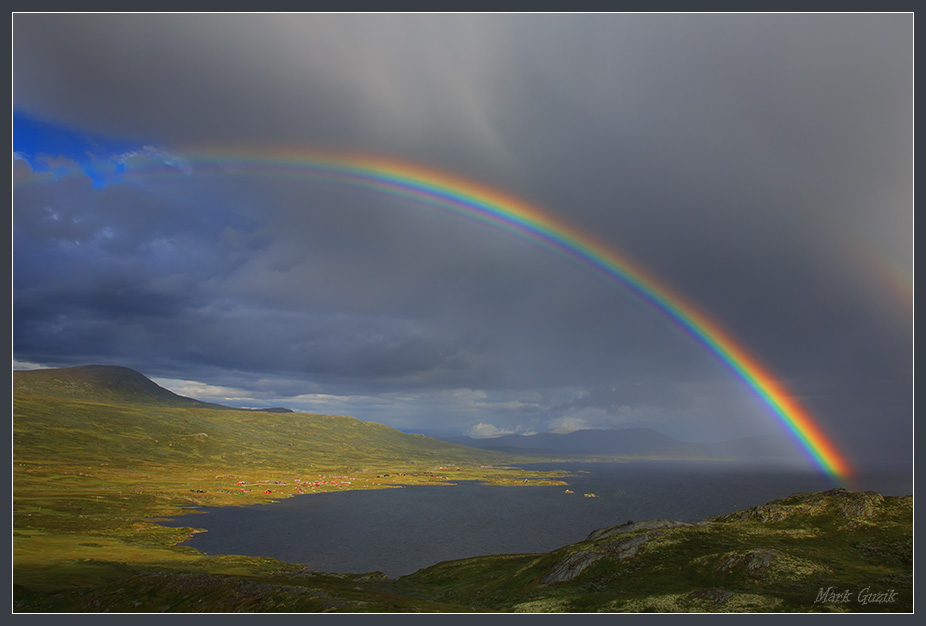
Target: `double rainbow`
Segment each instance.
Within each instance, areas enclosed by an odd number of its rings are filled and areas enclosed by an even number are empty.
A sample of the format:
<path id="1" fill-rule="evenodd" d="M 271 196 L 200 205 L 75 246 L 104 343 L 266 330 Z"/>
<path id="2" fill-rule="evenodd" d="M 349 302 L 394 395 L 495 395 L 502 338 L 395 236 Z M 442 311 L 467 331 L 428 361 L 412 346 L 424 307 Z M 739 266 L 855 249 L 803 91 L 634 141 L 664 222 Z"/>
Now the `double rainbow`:
<path id="1" fill-rule="evenodd" d="M 264 153 L 223 149 L 216 152 L 185 155 L 184 159 L 196 172 L 226 176 L 235 174 L 316 179 L 378 191 L 477 220 L 521 237 L 534 241 L 586 264 L 622 285 L 666 315 L 726 364 L 761 399 L 781 425 L 811 460 L 838 483 L 844 484 L 852 474 L 849 463 L 810 415 L 775 377 L 738 341 L 711 319 L 657 278 L 608 245 L 519 199 L 488 187 L 441 172 L 395 160 L 369 156 L 280 150 Z M 125 170 L 125 179 L 133 177 L 133 169 Z M 151 176 L 142 168 L 140 177 Z"/>

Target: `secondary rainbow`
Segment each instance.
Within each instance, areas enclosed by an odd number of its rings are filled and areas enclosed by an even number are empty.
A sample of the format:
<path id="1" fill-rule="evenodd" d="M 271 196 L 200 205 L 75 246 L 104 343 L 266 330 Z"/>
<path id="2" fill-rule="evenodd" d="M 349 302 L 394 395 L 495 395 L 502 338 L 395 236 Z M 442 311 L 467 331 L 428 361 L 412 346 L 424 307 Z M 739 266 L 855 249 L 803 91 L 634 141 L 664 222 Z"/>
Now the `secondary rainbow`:
<path id="1" fill-rule="evenodd" d="M 852 475 L 851 466 L 811 416 L 765 366 L 724 329 L 667 285 L 612 247 L 531 205 L 511 195 L 446 173 L 396 160 L 367 155 L 310 152 L 302 150 L 240 151 L 224 148 L 215 151 L 191 153 L 182 157 L 195 174 L 229 175 L 234 174 L 315 179 L 379 191 L 478 220 L 536 242 L 588 265 L 629 289 L 668 317 L 718 357 L 761 398 L 778 421 L 813 462 L 838 483 L 845 484 Z M 159 175 L 141 168 L 141 179 Z M 130 166 L 124 173 L 127 180 L 132 178 L 134 169 Z"/>

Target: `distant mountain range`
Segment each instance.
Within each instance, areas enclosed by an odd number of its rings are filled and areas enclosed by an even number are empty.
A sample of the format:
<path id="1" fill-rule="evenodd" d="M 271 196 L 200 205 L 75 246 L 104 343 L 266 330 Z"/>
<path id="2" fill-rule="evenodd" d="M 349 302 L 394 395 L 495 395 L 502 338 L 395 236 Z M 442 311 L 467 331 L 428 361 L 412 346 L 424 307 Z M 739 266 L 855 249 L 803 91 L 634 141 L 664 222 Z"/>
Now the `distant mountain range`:
<path id="1" fill-rule="evenodd" d="M 484 449 L 494 449 L 569 452 L 587 454 L 600 454 L 611 453 L 618 454 L 657 451 L 677 446 L 682 443 L 650 428 L 628 428 L 615 430 L 586 429 L 563 434 L 557 433 L 544 433 L 529 435 L 513 434 L 481 439 L 462 436 L 441 438 L 446 441 Z"/>
<path id="2" fill-rule="evenodd" d="M 699 443 L 680 441 L 650 428 L 625 428 L 611 430 L 587 429 L 564 433 L 544 433 L 529 435 L 514 434 L 480 439 L 463 436 L 434 437 L 449 442 L 489 450 L 572 457 L 605 456 L 622 456 L 668 458 L 731 458 L 735 459 L 778 458 L 799 458 L 799 452 L 793 447 L 783 446 L 781 438 L 771 435 L 758 435 L 720 442 Z"/>
<path id="3" fill-rule="evenodd" d="M 786 463 L 805 462 L 806 458 L 800 448 L 783 434 L 772 433 L 756 435 L 715 442 L 688 442 L 678 440 L 649 428 L 626 428 L 612 430 L 588 429 L 565 433 L 544 433 L 529 435 L 509 435 L 480 439 L 463 436 L 430 435 L 440 440 L 485 450 L 578 459 L 594 457 L 628 457 L 674 459 L 721 459 L 762 462 L 775 461 Z M 845 438 L 840 441 L 843 451 L 851 459 L 856 469 L 880 467 L 886 465 L 909 465 L 912 459 L 912 441 L 896 441 L 868 439 Z"/>

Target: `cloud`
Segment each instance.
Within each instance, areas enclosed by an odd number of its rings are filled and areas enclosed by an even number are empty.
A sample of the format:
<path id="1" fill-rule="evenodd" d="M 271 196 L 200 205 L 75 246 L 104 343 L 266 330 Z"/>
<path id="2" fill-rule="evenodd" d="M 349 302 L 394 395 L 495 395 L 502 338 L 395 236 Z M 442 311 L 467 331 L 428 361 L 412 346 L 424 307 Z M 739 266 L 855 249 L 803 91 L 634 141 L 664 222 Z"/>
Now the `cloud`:
<path id="1" fill-rule="evenodd" d="M 549 428 L 549 432 L 560 434 L 567 434 L 572 432 L 589 428 L 589 427 L 585 419 L 578 417 L 565 417 L 561 418 L 558 418 L 550 422 Z"/>
<path id="2" fill-rule="evenodd" d="M 150 166 L 151 162 L 167 165 L 175 168 L 188 175 L 192 174 L 193 170 L 192 166 L 187 160 L 180 156 L 171 154 L 164 150 L 155 146 L 146 145 L 138 149 L 116 154 L 110 158 L 122 168 L 134 168 L 143 169 Z"/>
<path id="3" fill-rule="evenodd" d="M 481 439 L 496 438 L 501 436 L 514 434 L 523 435 L 531 435 L 537 433 L 526 427 L 500 428 L 492 424 L 481 422 L 472 426 L 467 435 L 475 439 Z"/>
<path id="4" fill-rule="evenodd" d="M 252 391 L 230 387 L 206 384 L 198 381 L 166 378 L 151 378 L 155 383 L 177 394 L 212 402 L 217 402 L 239 407 L 236 403 L 253 401 L 254 395 Z"/>
<path id="5" fill-rule="evenodd" d="M 27 370 L 42 369 L 46 367 L 42 364 L 29 362 L 13 359 L 13 370 Z"/>
<path id="6" fill-rule="evenodd" d="M 796 395 L 817 407 L 828 432 L 878 430 L 856 407 L 891 406 L 883 420 L 905 434 L 912 411 L 912 328 L 909 304 L 880 267 L 912 268 L 912 28 L 906 15 L 397 15 L 17 14 L 14 18 L 14 108 L 32 122 L 16 126 L 14 151 L 14 359 L 43 363 L 120 362 L 166 378 L 189 380 L 311 410 L 347 412 L 416 430 L 525 429 L 649 425 L 708 438 L 778 426 L 740 379 L 693 335 L 619 284 L 544 248 L 469 221 L 365 190 L 280 175 L 232 176 L 198 169 L 188 150 L 226 145 L 346 150 L 408 160 L 492 187 L 551 214 L 626 255 L 717 323 Z"/>

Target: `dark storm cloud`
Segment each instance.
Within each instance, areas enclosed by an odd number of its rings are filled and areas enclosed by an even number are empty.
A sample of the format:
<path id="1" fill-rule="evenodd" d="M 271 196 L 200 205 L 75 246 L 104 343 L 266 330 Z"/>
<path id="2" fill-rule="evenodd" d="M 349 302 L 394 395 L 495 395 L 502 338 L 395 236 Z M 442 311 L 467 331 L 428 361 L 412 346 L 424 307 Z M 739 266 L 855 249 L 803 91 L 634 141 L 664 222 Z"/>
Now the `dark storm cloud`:
<path id="1" fill-rule="evenodd" d="M 447 143 L 445 153 L 460 153 L 491 137 L 491 129 L 478 130 L 484 116 L 484 82 L 492 82 L 496 40 L 484 16 L 436 16 L 291 15 L 284 19 L 271 15 L 86 15 L 52 16 L 21 15 L 16 17 L 16 105 L 44 117 L 104 133 L 178 144 L 209 142 L 303 143 L 405 153 L 409 145 Z M 448 139 L 448 126 L 457 136 Z M 480 137 L 464 139 L 475 131 Z"/>
<path id="2" fill-rule="evenodd" d="M 912 20 L 906 15 L 34 15 L 14 15 L 14 106 L 30 115 L 77 130 L 159 148 L 138 158 L 156 159 L 201 143 L 348 148 L 408 159 L 505 189 L 625 251 L 726 327 L 800 396 L 822 398 L 820 421 L 863 428 L 865 414 L 838 410 L 862 393 L 891 398 L 888 419 L 901 434 L 908 432 L 912 389 L 912 334 L 909 315 L 870 260 L 909 270 L 912 265 Z M 26 361 L 137 358 L 165 378 L 201 380 L 272 400 L 307 394 L 304 406 L 337 406 L 418 428 L 433 427 L 434 415 L 482 433 L 586 425 L 703 422 L 720 434 L 741 423 L 761 429 L 768 417 L 730 373 L 682 330 L 612 283 L 545 250 L 474 224 L 377 195 L 301 181 L 208 179 L 179 175 L 168 180 L 93 189 L 88 178 L 57 185 L 24 185 L 15 189 L 14 356 Z M 16 177 L 33 176 L 16 162 Z"/>

